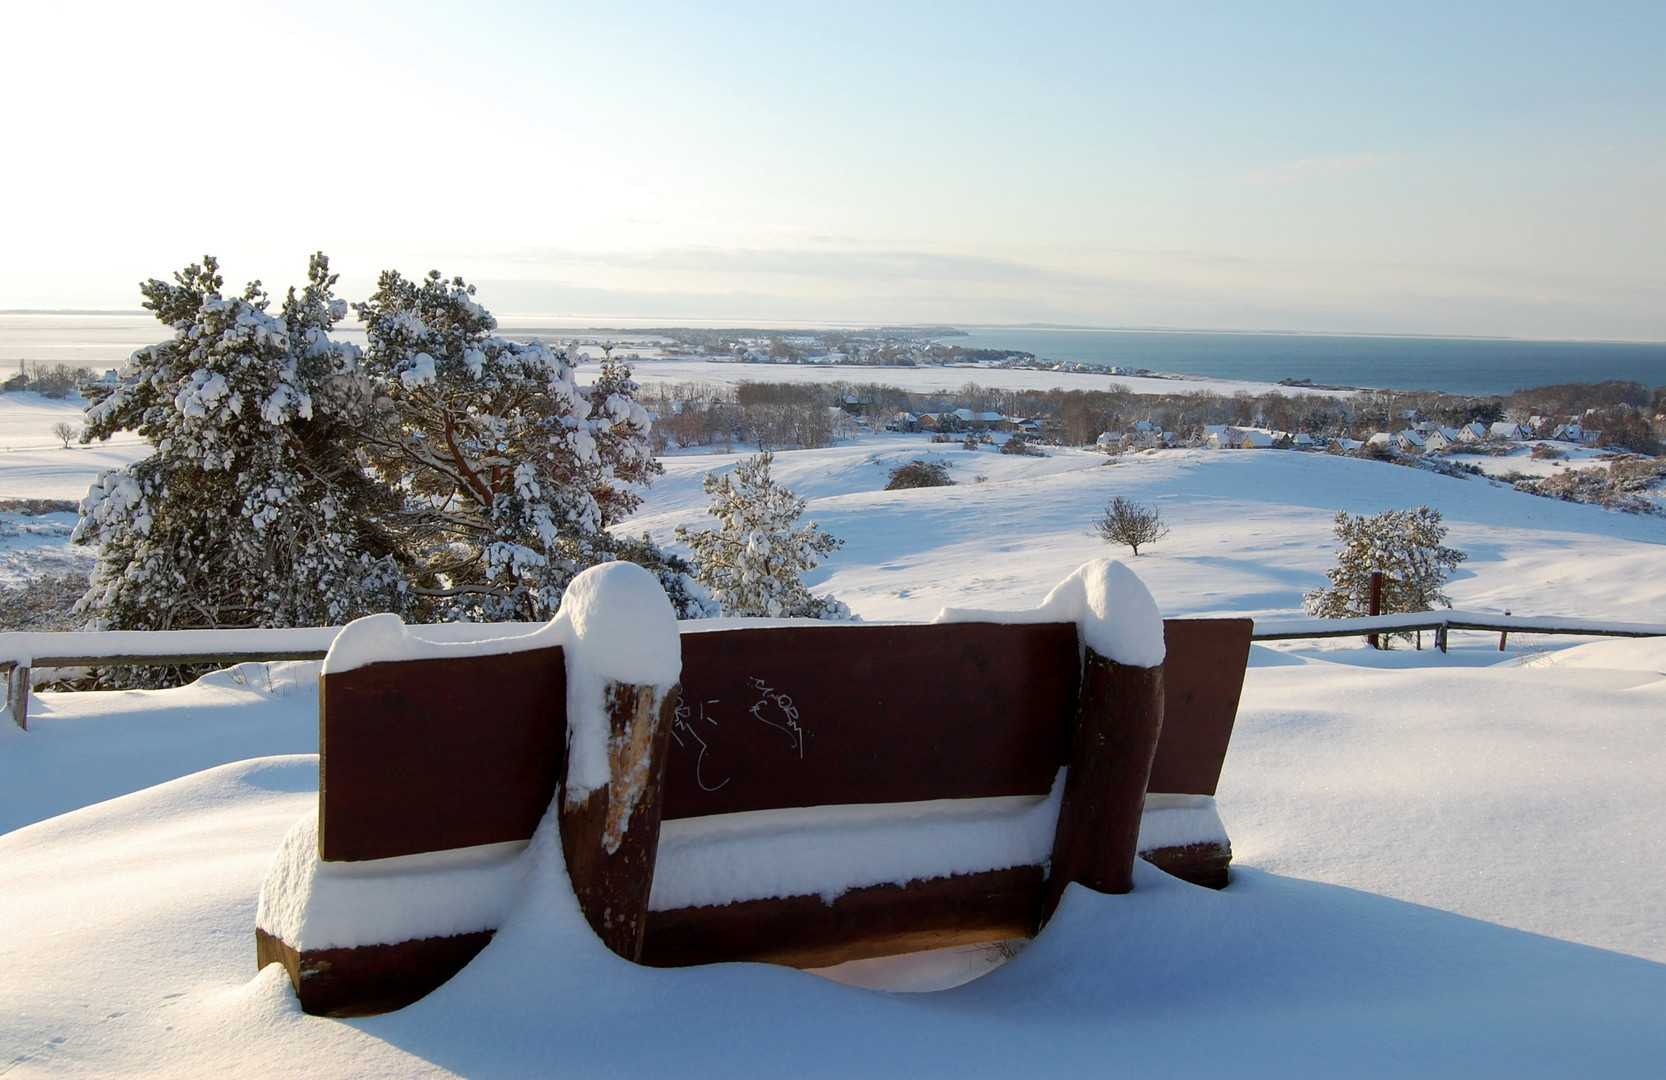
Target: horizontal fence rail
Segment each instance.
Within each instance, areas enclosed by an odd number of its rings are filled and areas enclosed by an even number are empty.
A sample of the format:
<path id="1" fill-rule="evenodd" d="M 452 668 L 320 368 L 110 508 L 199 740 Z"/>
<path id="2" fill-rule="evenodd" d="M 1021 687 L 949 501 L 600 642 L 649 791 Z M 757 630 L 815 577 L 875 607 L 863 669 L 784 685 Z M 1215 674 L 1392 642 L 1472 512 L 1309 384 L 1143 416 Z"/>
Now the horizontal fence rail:
<path id="1" fill-rule="evenodd" d="M 7 677 L 6 707 L 15 724 L 26 729 L 28 693 L 33 669 L 138 665 L 215 664 L 323 659 L 341 627 L 280 629 L 209 629 L 160 631 L 0 632 L 0 673 Z M 1255 620 L 1251 641 L 1318 639 L 1431 630 L 1437 634 L 1436 646 L 1444 651 L 1449 630 L 1495 632 L 1505 636 L 1509 633 L 1622 637 L 1666 637 L 1666 624 L 1645 624 L 1546 616 L 1518 616 L 1448 610 L 1336 619 L 1282 618 Z M 460 643 L 531 633 L 543 623 L 423 624 L 420 635 L 435 642 Z M 732 625 L 731 620 L 713 620 L 690 629 L 712 629 Z"/>
<path id="2" fill-rule="evenodd" d="M 1469 630 L 1505 633 L 1626 637 L 1666 636 L 1666 624 L 1644 624 L 1550 616 L 1518 616 L 1449 610 L 1418 612 L 1339 619 L 1308 618 L 1300 619 L 1257 619 L 1251 636 L 1256 641 L 1311 639 L 1434 630 Z"/>
<path id="3" fill-rule="evenodd" d="M 33 669 L 192 664 L 233 664 L 247 662 L 323 659 L 342 627 L 332 627 L 142 631 L 0 632 L 0 673 L 7 676 L 6 706 L 13 721 L 26 730 L 28 697 Z M 518 636 L 539 628 L 543 623 L 505 622 L 427 624 L 420 628 L 421 637 L 435 642 L 458 643 Z"/>

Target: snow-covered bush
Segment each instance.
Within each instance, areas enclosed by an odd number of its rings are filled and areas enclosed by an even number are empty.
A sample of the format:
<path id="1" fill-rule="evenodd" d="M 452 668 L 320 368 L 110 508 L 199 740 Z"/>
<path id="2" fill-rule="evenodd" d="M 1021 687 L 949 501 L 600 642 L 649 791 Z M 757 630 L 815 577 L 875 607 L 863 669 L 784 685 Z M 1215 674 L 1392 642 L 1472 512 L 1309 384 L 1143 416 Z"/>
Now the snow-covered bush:
<path id="1" fill-rule="evenodd" d="M 640 505 L 636 489 L 661 471 L 649 442 L 650 417 L 637 401 L 628 368 L 608 360 L 592 388 L 580 388 L 568 353 L 537 340 L 522 344 L 495 335 L 496 319 L 474 299 L 474 287 L 434 272 L 417 282 L 390 271 L 381 276 L 377 292 L 358 309 L 370 340 L 364 363 L 376 387 L 377 415 L 365 442 L 368 459 L 387 482 L 407 497 L 396 531 L 413 568 L 420 617 L 479 620 L 544 619 L 555 614 L 567 583 L 581 570 L 623 555 L 644 558 L 653 545 L 622 545 L 605 530 Z M 661 574 L 674 592 L 680 571 Z"/>
<path id="2" fill-rule="evenodd" d="M 1439 511 L 1423 505 L 1413 509 L 1388 510 L 1370 517 L 1339 511 L 1334 520 L 1334 533 L 1343 546 L 1337 551 L 1337 565 L 1326 573 L 1332 586 L 1305 594 L 1304 609 L 1323 618 L 1346 618 L 1370 615 L 1370 581 L 1373 571 L 1382 571 L 1381 613 L 1386 614 L 1431 610 L 1436 604 L 1451 607 L 1450 599 L 1441 591 L 1451 571 L 1468 557 L 1465 553 L 1442 545 L 1447 532 Z"/>
<path id="3" fill-rule="evenodd" d="M 843 542 L 822 531 L 814 521 L 798 526 L 806 504 L 791 489 L 777 486 L 769 475 L 773 454 L 764 453 L 739 463 L 732 473 L 707 473 L 702 486 L 712 500 L 707 512 L 719 520 L 719 528 L 695 532 L 679 526 L 675 534 L 691 548 L 697 578 L 726 611 L 737 616 L 850 618 L 848 606 L 830 596 L 812 597 L 799 575 L 819 565 L 820 558 L 841 547 Z"/>
<path id="4" fill-rule="evenodd" d="M 402 576 L 382 524 L 394 497 L 367 474 L 353 451 L 370 403 L 356 348 L 328 337 L 347 306 L 330 295 L 335 280 L 323 255 L 315 255 L 303 291 L 291 290 L 278 314 L 256 281 L 239 296 L 223 297 L 217 263 L 212 257 L 177 274 L 173 283 L 153 279 L 142 286 L 146 307 L 174 331 L 170 339 L 133 353 L 119 383 L 101 390 L 88 408 L 82 442 L 134 430 L 154 447 L 149 457 L 99 477 L 83 502 L 74 540 L 99 547 L 91 585 L 77 609 L 94 628 L 129 629 L 326 625 L 403 606 Z"/>

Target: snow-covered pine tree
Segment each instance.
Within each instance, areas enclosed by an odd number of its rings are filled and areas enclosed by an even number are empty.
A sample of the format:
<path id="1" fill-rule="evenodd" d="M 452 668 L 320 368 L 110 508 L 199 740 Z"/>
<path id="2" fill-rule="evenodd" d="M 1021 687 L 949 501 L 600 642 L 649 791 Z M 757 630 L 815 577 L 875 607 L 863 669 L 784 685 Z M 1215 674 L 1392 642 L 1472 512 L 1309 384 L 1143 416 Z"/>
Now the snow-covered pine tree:
<path id="1" fill-rule="evenodd" d="M 1336 566 L 1327 572 L 1332 587 L 1313 591 L 1304 596 L 1304 609 L 1324 619 L 1368 616 L 1371 572 L 1383 572 L 1382 614 L 1431 610 L 1436 604 L 1451 607 L 1450 599 L 1441 591 L 1451 570 L 1468 557 L 1464 552 L 1443 546 L 1447 531 L 1439 511 L 1424 505 L 1411 509 L 1388 510 L 1370 517 L 1339 511 L 1334 520 L 1334 533 L 1341 543 Z"/>
<path id="2" fill-rule="evenodd" d="M 476 620 L 545 619 L 554 614 L 569 580 L 585 567 L 620 557 L 647 562 L 675 594 L 686 578 L 678 569 L 652 565 L 653 544 L 619 541 L 605 530 L 641 504 L 636 489 L 661 471 L 648 440 L 650 417 L 637 401 L 627 367 L 608 359 L 592 387 L 579 387 L 569 354 L 537 340 L 523 344 L 496 336 L 497 323 L 461 278 L 444 279 L 437 271 L 417 282 L 390 270 L 358 311 L 370 337 L 365 363 L 376 383 L 380 416 L 366 449 L 385 480 L 406 494 L 400 534 L 421 571 L 414 591 L 426 602 L 422 617 Z M 682 589 L 684 616 L 703 614 L 698 590 Z"/>
<path id="3" fill-rule="evenodd" d="M 835 620 L 851 618 L 848 606 L 830 596 L 814 597 L 800 580 L 800 574 L 817 566 L 821 557 L 841 547 L 843 542 L 822 531 L 814 521 L 798 527 L 806 503 L 790 489 L 776 485 L 769 474 L 773 454 L 763 453 L 737 464 L 732 473 L 708 473 L 703 482 L 704 491 L 713 498 L 707 513 L 719 519 L 719 528 L 695 532 L 679 526 L 675 534 L 691 548 L 697 578 L 727 613 L 743 616 L 806 617 Z"/>
<path id="4" fill-rule="evenodd" d="M 392 494 L 368 476 L 352 450 L 370 400 L 354 346 L 330 340 L 330 329 L 347 309 L 330 295 L 335 279 L 322 253 L 310 261 L 307 287 L 290 293 L 277 316 L 257 281 L 228 299 L 213 257 L 176 274 L 173 284 L 155 279 L 142 286 L 146 307 L 174 331 L 171 339 L 133 353 L 120 381 L 89 404 L 82 442 L 134 430 L 154 447 L 149 457 L 99 477 L 84 501 L 75 540 L 99 547 L 92 583 L 77 609 L 94 628 L 131 629 L 329 625 L 373 611 L 401 609 L 403 576 L 380 522 L 393 506 Z"/>

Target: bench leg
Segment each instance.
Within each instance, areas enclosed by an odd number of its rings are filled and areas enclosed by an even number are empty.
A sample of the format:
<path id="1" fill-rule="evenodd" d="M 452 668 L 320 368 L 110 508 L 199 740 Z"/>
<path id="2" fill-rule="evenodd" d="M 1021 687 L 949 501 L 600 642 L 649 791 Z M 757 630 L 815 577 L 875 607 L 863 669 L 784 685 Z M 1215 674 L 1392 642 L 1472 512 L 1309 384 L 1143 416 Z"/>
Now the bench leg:
<path id="1" fill-rule="evenodd" d="M 617 954 L 634 962 L 641 957 L 661 821 L 664 766 L 677 690 L 660 696 L 651 687 L 615 684 L 608 688 L 610 782 L 581 800 L 570 800 L 562 790 L 560 823 L 563 847 L 571 882 L 585 916 L 602 941 Z"/>
<path id="2" fill-rule="evenodd" d="M 1130 891 L 1146 788 L 1161 728 L 1164 697 L 1163 667 L 1142 668 L 1110 661 L 1091 649 L 1086 650 L 1079 706 L 1043 908 L 1043 922 L 1050 917 L 1066 885 L 1074 881 L 1105 894 Z"/>

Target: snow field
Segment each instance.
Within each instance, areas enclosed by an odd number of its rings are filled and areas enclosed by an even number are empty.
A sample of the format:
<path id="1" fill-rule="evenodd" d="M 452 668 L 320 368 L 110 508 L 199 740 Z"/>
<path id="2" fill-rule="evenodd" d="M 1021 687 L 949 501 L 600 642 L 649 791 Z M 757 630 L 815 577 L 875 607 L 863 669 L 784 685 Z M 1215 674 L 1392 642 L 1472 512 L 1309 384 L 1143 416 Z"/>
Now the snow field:
<path id="1" fill-rule="evenodd" d="M 777 454 L 772 473 L 809 502 L 806 515 L 846 544 L 804 579 L 816 593 L 831 592 L 865 619 L 926 621 L 944 606 L 1028 607 L 1082 563 L 1108 554 L 1126 560 L 1150 589 L 1165 616 L 1213 614 L 1295 615 L 1305 592 L 1324 585 L 1336 545 L 1331 529 L 1336 510 L 1364 513 L 1427 504 L 1441 511 L 1450 530 L 1446 543 L 1469 554 L 1445 589 L 1460 609 L 1654 622 L 1666 607 L 1666 519 L 1626 514 L 1528 495 L 1477 477 L 1458 479 L 1376 462 L 1286 451 L 1164 450 L 1110 459 L 1090 451 L 1050 448 L 1048 458 L 1018 457 L 929 443 L 919 436 L 887 436 L 826 449 Z M 742 455 L 666 458 L 666 474 L 649 490 L 643 508 L 619 529 L 670 542 L 673 526 L 707 527 L 700 477 Z M 1158 508 L 1171 535 L 1134 558 L 1094 536 L 1092 524 L 1115 494 Z M 957 486 L 883 492 L 890 469 L 917 456 L 950 461 Z"/>
<path id="2" fill-rule="evenodd" d="M 785 970 L 745 965 L 663 972 L 631 968 L 596 946 L 546 854 L 525 888 L 539 890 L 474 966 L 424 1003 L 388 1017 L 344 1023 L 299 1014 L 281 971 L 251 971 L 255 897 L 286 833 L 316 807 L 314 759 L 259 756 L 316 737 L 316 699 L 300 690 L 308 665 L 244 665 L 180 690 L 36 696 L 37 729 L 0 736 L 0 800 L 10 820 L 73 775 L 88 806 L 0 835 L 8 887 L 0 893 L 0 1046 L 20 1074 L 357 1076 L 548 1075 L 553 1060 L 575 1075 L 846 1075 L 906 1071 L 927 1075 L 1102 1074 L 1111 1062 L 1141 1075 L 1193 1075 L 1229 1059 L 1234 1075 L 1570 1075 L 1649 1075 L 1666 1046 L 1660 866 L 1666 643 L 1616 640 L 1478 670 L 1425 653 L 1255 651 L 1218 802 L 1238 855 L 1238 879 L 1221 895 L 1183 885 L 1143 868 L 1130 897 L 1101 898 L 1073 889 L 1048 932 L 1008 965 L 963 988 L 919 997 L 876 995 Z M 195 772 L 212 752 L 237 763 Z M 213 731 L 219 742 L 183 756 Z M 882 984 L 907 986 L 905 970 Z"/>
<path id="3" fill-rule="evenodd" d="M 757 964 L 662 972 L 630 967 L 601 948 L 583 925 L 547 831 L 532 843 L 526 899 L 479 961 L 428 1000 L 386 1017 L 344 1023 L 301 1015 L 280 971 L 252 972 L 256 896 L 286 834 L 316 806 L 316 665 L 242 665 L 179 690 L 35 696 L 29 732 L 0 728 L 0 1075 L 333 1076 L 338 1077 L 1024 1075 L 1656 1076 L 1666 1045 L 1666 665 L 1666 642 L 1527 639 L 1455 634 L 1453 652 L 1367 652 L 1354 641 L 1255 649 L 1217 803 L 1240 868 L 1225 893 L 1194 889 L 1144 867 L 1127 898 L 1071 890 L 1047 933 L 1011 962 L 965 987 L 928 995 L 880 994 Z M 1292 614 L 1331 562 L 1330 517 L 1428 503 L 1445 513 L 1449 544 L 1470 554 L 1447 589 L 1459 607 L 1657 623 L 1666 607 L 1666 523 L 1375 463 L 1292 453 L 1183 451 L 1105 459 L 1082 451 L 1019 459 L 901 436 L 776 456 L 774 476 L 811 500 L 807 515 L 847 542 L 810 579 L 869 619 L 929 620 L 943 606 L 1029 610 L 1081 563 L 1110 553 L 1090 524 L 1112 494 L 1159 506 L 1171 536 L 1129 563 L 1165 614 Z M 725 458 L 673 457 L 628 531 L 708 526 L 699 476 Z M 954 488 L 881 492 L 889 466 L 934 453 L 954 462 Z M 906 969 L 877 974 L 881 986 L 907 987 Z"/>

